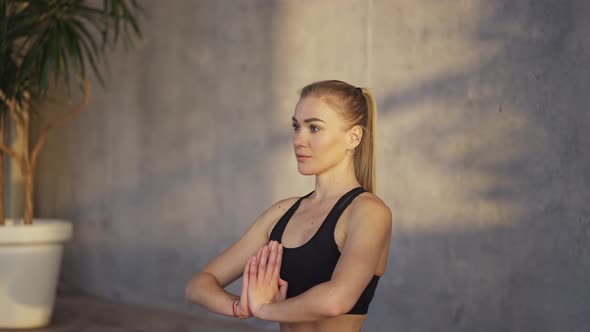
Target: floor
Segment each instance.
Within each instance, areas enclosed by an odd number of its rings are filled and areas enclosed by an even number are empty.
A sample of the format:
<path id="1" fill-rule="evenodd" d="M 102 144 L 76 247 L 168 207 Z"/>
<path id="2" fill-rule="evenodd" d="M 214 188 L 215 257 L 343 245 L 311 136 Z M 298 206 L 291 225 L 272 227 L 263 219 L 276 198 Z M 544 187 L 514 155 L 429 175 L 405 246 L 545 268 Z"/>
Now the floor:
<path id="1" fill-rule="evenodd" d="M 122 304 L 94 297 L 78 294 L 63 296 L 59 296 L 56 301 L 52 323 L 46 328 L 23 331 L 38 332 L 187 332 L 191 331 L 208 332 L 215 332 L 261 331 L 261 329 L 238 320 L 229 320 L 208 318 L 168 311 L 157 310 L 136 305 Z M 3 332 L 24 330 L 0 330 Z"/>

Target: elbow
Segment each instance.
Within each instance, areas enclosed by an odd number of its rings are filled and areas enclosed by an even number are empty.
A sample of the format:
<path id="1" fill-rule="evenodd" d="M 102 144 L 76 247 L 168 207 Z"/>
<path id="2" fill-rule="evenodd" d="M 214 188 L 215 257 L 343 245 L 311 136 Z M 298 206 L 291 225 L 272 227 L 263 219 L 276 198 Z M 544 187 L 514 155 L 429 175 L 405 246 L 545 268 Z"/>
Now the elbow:
<path id="1" fill-rule="evenodd" d="M 331 316 L 329 317 L 335 317 L 343 315 L 347 313 L 352 309 L 353 305 L 349 305 L 340 303 L 334 306 L 330 313 Z"/>
<path id="2" fill-rule="evenodd" d="M 345 314 L 349 312 L 353 307 L 354 303 L 344 297 L 334 296 L 329 298 L 331 299 L 327 301 L 326 300 L 326 304 L 324 312 L 325 316 L 330 318 L 340 316 Z"/>
<path id="3" fill-rule="evenodd" d="M 201 303 L 200 302 L 200 290 L 203 288 L 202 285 L 205 280 L 207 276 L 202 273 L 198 273 L 192 278 L 188 282 L 185 288 L 185 297 L 186 301 L 197 304 Z"/>
<path id="4" fill-rule="evenodd" d="M 190 279 L 185 288 L 185 297 L 186 301 L 191 302 L 196 302 L 197 292 L 198 289 L 197 284 L 197 277 L 199 276 L 196 276 Z"/>
<path id="5" fill-rule="evenodd" d="M 324 315 L 325 316 L 328 318 L 338 317 L 338 316 L 342 315 L 347 312 L 340 306 L 333 305 L 335 306 L 330 306 L 327 308 L 326 309 Z"/>

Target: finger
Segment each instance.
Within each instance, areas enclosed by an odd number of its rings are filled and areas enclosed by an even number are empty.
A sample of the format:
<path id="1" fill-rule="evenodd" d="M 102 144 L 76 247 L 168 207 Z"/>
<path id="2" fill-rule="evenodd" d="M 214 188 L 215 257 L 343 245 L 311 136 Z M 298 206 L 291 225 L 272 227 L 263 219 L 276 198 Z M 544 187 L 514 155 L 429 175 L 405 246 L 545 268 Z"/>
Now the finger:
<path id="1" fill-rule="evenodd" d="M 266 246 L 263 246 L 259 248 L 256 255 L 257 261 L 261 261 L 260 260 L 262 254 L 263 248 Z"/>
<path id="2" fill-rule="evenodd" d="M 277 281 L 275 277 L 275 273 L 277 257 L 278 250 L 277 246 L 277 242 L 273 241 L 272 241 L 270 245 L 270 252 L 267 267 L 265 278 L 267 282 L 272 282 L 270 283 L 276 284 Z"/>
<path id="3" fill-rule="evenodd" d="M 249 257 L 244 269 L 243 276 L 243 284 L 242 295 L 244 295 L 244 288 L 247 288 L 249 280 L 250 265 L 251 263 L 252 257 Z"/>
<path id="4" fill-rule="evenodd" d="M 266 246 L 265 244 L 264 246 L 260 247 L 257 253 L 256 259 L 257 263 L 257 268 L 260 263 L 262 256 L 263 251 Z"/>
<path id="5" fill-rule="evenodd" d="M 258 264 L 258 277 L 261 281 L 265 280 L 266 274 L 266 266 L 269 252 L 268 248 L 269 247 L 265 245 L 263 248 L 259 263 Z"/>
<path id="6" fill-rule="evenodd" d="M 259 261 L 260 261 L 262 253 L 264 246 L 263 246 L 259 248 L 257 252 L 255 257 L 257 262 L 257 265 Z"/>
<path id="7" fill-rule="evenodd" d="M 257 261 L 257 257 L 253 257 L 250 263 L 249 280 L 249 289 L 254 288 L 256 288 L 257 284 L 257 270 L 258 266 Z"/>
<path id="8" fill-rule="evenodd" d="M 272 275 L 273 280 L 276 280 L 280 278 L 280 271 L 282 262 L 283 248 L 282 244 L 277 244 L 277 249 L 276 260 L 273 272 L 273 277 Z"/>

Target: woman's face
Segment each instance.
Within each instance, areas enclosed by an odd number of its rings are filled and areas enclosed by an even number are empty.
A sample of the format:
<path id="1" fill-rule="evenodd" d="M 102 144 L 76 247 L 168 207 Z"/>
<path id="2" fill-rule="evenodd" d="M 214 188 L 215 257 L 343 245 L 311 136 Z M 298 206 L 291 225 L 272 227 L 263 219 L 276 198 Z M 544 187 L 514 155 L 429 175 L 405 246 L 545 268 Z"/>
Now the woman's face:
<path id="1" fill-rule="evenodd" d="M 332 168 L 346 158 L 346 151 L 349 146 L 347 139 L 347 135 L 346 124 L 342 117 L 321 98 L 313 96 L 309 96 L 300 100 L 296 106 L 294 115 L 292 120 L 293 132 L 293 145 L 297 160 L 298 168 L 299 172 L 304 175 L 315 175 L 320 174 Z"/>

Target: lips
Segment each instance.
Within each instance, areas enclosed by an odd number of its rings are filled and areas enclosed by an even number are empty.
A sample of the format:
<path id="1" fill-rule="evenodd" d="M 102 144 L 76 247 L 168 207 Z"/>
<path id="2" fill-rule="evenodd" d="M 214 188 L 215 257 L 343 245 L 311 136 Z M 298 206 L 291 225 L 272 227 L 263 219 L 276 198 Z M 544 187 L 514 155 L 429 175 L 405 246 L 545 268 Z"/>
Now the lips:
<path id="1" fill-rule="evenodd" d="M 299 154 L 297 154 L 296 157 L 298 161 L 301 161 L 306 160 L 312 157 L 310 156 Z"/>

